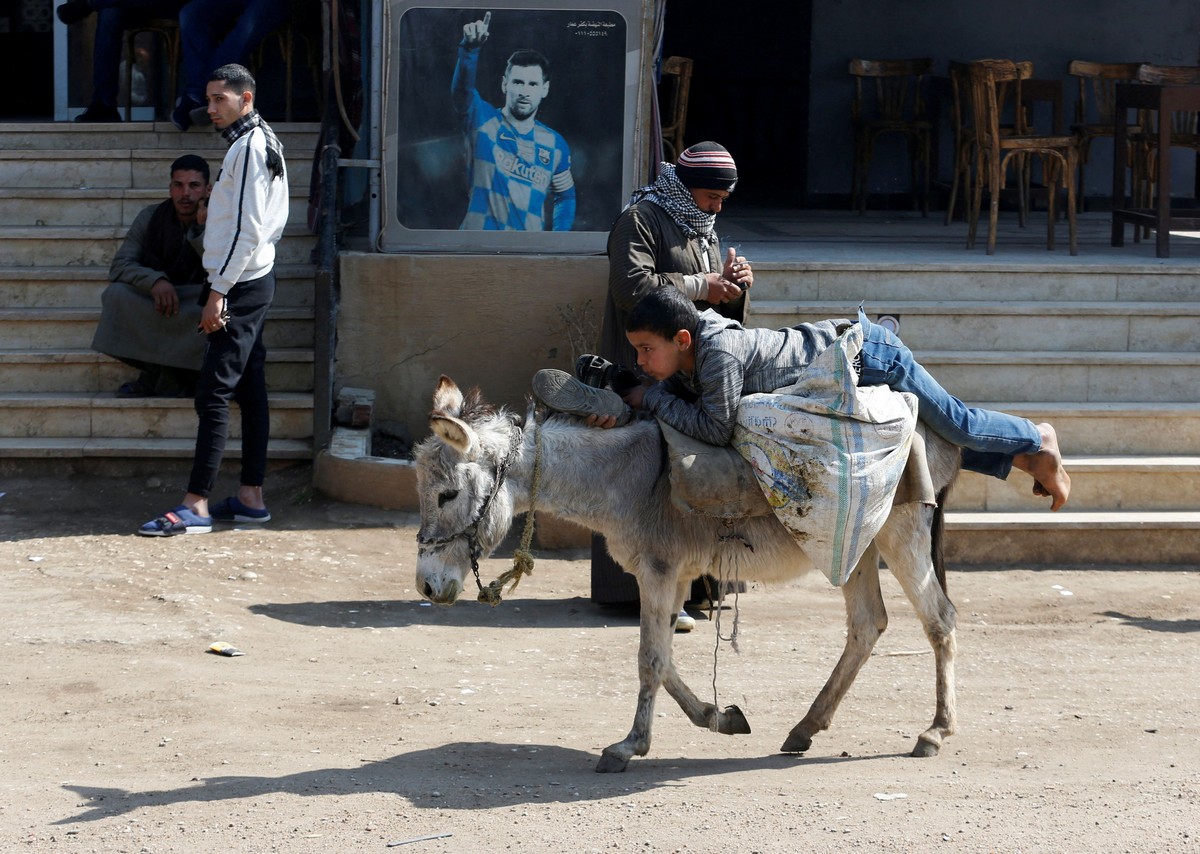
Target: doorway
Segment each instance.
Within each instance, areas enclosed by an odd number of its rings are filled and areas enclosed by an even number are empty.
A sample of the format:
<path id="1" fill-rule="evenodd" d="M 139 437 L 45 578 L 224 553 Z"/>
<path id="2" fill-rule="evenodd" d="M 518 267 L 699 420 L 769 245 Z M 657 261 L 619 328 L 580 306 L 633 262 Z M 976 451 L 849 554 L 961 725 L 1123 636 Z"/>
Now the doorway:
<path id="1" fill-rule="evenodd" d="M 0 100 L 0 119 L 45 121 L 52 117 L 54 105 L 53 88 L 54 76 L 52 23 L 54 14 L 52 0 L 0 0 L 0 78 L 9 81 L 4 98 Z"/>
<path id="2" fill-rule="evenodd" d="M 812 0 L 797 0 L 792 4 L 774 6 L 775 11 L 733 16 L 734 24 L 726 28 L 720 23 L 731 19 L 731 7 L 727 0 L 666 0 L 663 56 L 682 55 L 694 60 L 684 143 L 715 140 L 729 149 L 739 166 L 738 201 L 761 206 L 803 208 L 807 194 L 807 153 L 811 43 Z"/>

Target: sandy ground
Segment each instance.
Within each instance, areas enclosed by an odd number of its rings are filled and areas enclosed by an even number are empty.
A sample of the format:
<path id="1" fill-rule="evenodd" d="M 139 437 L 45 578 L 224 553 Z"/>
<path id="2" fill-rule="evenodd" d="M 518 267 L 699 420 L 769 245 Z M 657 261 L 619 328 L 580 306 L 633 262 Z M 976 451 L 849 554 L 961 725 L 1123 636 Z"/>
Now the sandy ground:
<path id="1" fill-rule="evenodd" d="M 508 601 L 495 610 L 469 601 L 448 609 L 423 606 L 413 590 L 415 518 L 321 500 L 305 488 L 306 470 L 275 477 L 270 526 L 161 540 L 131 536 L 136 525 L 173 503 L 175 491 L 155 480 L 7 479 L 0 488 L 0 593 L 6 606 L 0 700 L 0 850 L 106 852 L 383 852 L 404 852 L 546 851 L 826 852 L 837 851 L 1167 852 L 1200 850 L 1199 591 L 1196 571 L 1021 570 L 953 572 L 948 583 L 959 610 L 959 731 L 935 759 L 915 760 L 905 755 L 932 715 L 932 656 L 895 582 L 884 577 L 892 624 L 828 731 L 801 757 L 775 752 L 824 681 L 844 642 L 841 597 L 819 577 L 769 589 L 757 585 L 739 600 L 740 655 L 717 643 L 711 622 L 677 638 L 676 658 L 702 697 L 716 688 L 721 704 L 740 704 L 755 731 L 731 738 L 696 729 L 665 694 L 659 698 L 652 752 L 616 776 L 593 773 L 599 751 L 630 728 L 636 689 L 634 617 L 589 602 L 587 561 L 580 554 L 548 553 Z M 246 655 L 224 658 L 205 652 L 214 641 L 231 642 Z M 485 581 L 508 566 L 498 557 L 484 564 Z"/>

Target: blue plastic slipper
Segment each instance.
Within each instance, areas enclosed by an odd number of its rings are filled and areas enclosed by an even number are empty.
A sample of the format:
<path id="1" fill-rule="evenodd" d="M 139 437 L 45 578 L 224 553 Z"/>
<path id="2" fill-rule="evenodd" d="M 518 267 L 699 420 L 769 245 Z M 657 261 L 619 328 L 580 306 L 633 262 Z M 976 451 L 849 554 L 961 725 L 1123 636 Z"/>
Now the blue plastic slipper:
<path id="1" fill-rule="evenodd" d="M 212 531 L 212 518 L 199 516 L 185 506 L 181 505 L 159 517 L 146 523 L 138 529 L 137 534 L 144 536 L 166 537 L 184 534 L 208 533 Z"/>
<path id="2" fill-rule="evenodd" d="M 262 523 L 269 522 L 272 517 L 267 509 L 256 509 L 245 506 L 236 496 L 230 496 L 210 506 L 210 513 L 214 521 L 226 523 Z"/>

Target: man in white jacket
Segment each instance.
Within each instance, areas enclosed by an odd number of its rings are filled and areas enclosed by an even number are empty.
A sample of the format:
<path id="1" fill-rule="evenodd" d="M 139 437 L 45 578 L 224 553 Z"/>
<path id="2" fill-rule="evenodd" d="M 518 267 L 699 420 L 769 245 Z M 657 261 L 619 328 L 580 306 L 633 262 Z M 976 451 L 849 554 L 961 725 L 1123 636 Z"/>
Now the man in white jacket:
<path id="1" fill-rule="evenodd" d="M 210 532 L 213 522 L 261 523 L 271 520 L 263 496 L 269 426 L 262 325 L 273 298 L 275 248 L 287 221 L 289 198 L 282 144 L 254 108 L 255 80 L 243 66 L 223 65 L 210 75 L 206 91 L 208 116 L 230 146 L 212 190 L 208 207 L 203 260 L 209 285 L 201 297 L 202 312 L 198 332 L 209 335 L 194 402 L 199 421 L 193 466 L 182 504 L 142 526 L 137 532 L 148 537 Z M 241 483 L 236 494 L 208 505 L 227 440 L 230 399 L 238 401 L 242 423 Z"/>

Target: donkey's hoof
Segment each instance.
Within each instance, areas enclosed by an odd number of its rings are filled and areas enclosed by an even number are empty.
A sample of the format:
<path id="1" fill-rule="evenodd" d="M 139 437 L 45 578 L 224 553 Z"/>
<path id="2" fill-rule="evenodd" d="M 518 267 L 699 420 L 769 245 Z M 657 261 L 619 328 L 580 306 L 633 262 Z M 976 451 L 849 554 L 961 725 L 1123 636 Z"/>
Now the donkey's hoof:
<path id="1" fill-rule="evenodd" d="M 629 760 L 612 754 L 605 750 L 595 768 L 596 773 L 620 773 L 626 770 Z"/>
<path id="2" fill-rule="evenodd" d="M 721 716 L 718 727 L 718 732 L 729 735 L 738 734 L 751 734 L 751 728 L 742 711 L 735 705 L 730 705 L 725 708 Z"/>
<path id="3" fill-rule="evenodd" d="M 811 748 L 812 740 L 810 736 L 792 732 L 785 741 L 780 750 L 784 753 L 802 753 L 806 752 Z"/>
<path id="4" fill-rule="evenodd" d="M 940 749 L 940 745 L 923 738 L 919 738 L 911 754 L 912 757 L 921 758 L 932 757 L 938 755 Z"/>

